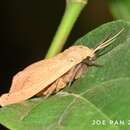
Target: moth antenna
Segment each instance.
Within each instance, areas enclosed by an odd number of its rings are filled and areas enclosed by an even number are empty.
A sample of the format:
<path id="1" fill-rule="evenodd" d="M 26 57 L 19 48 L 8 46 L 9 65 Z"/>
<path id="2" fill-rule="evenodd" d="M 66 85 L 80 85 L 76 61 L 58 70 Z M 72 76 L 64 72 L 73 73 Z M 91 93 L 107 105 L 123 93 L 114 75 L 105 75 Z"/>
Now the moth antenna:
<path id="1" fill-rule="evenodd" d="M 115 38 L 121 34 L 124 30 L 124 28 L 122 28 L 119 32 L 109 39 L 105 41 L 99 45 L 93 50 L 93 54 L 102 49 L 110 45 L 112 42 L 116 40 Z"/>

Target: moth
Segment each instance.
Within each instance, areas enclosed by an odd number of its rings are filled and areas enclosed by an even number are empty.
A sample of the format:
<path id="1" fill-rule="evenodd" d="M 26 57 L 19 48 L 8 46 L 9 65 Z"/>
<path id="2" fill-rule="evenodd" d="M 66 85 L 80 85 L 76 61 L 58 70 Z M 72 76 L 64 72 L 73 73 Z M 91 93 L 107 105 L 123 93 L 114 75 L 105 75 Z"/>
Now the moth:
<path id="1" fill-rule="evenodd" d="M 0 97 L 0 105 L 3 106 L 11 104 L 19 103 L 28 99 L 36 95 L 40 96 L 43 95 L 47 97 L 51 95 L 52 94 L 56 93 L 72 83 L 75 80 L 81 77 L 81 76 L 90 65 L 93 65 L 96 58 L 96 53 L 100 50 L 106 47 L 112 43 L 115 39 L 124 29 L 121 29 L 119 32 L 109 39 L 105 40 L 94 49 L 91 49 L 85 46 L 81 45 L 76 45 L 69 48 L 52 58 L 39 61 L 30 65 L 23 70 L 17 73 L 13 78 L 11 87 L 8 93 L 4 94 Z"/>

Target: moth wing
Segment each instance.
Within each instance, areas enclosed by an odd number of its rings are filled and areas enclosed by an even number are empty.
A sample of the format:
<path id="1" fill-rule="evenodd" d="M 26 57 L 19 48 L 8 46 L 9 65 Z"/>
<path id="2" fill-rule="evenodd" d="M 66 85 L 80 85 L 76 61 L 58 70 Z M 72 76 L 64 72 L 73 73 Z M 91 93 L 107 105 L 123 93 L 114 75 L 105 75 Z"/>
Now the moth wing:
<path id="1" fill-rule="evenodd" d="M 38 93 L 42 90 L 46 88 L 47 86 L 51 84 L 60 77 L 68 71 L 74 66 L 79 63 L 88 56 L 89 56 L 92 51 L 92 50 L 86 47 L 82 46 L 73 46 L 68 49 L 54 57 L 49 59 L 42 60 L 31 65 L 27 67 L 22 71 L 17 74 L 14 78 L 11 87 L 10 92 L 1 96 L 0 101 L 0 105 L 4 106 L 5 105 L 13 104 L 14 103 L 18 103 L 27 99 L 30 98 Z"/>

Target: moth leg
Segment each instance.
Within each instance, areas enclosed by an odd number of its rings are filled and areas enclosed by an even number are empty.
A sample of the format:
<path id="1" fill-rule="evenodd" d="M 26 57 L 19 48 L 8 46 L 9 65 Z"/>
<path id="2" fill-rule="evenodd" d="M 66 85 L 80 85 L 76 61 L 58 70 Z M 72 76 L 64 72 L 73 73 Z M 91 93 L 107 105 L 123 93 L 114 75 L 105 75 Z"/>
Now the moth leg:
<path id="1" fill-rule="evenodd" d="M 81 63 L 77 65 L 70 70 L 68 75 L 70 76 L 65 75 L 67 76 L 63 78 L 65 79 L 64 80 L 68 83 L 67 87 L 69 87 L 75 79 L 78 79 L 83 73 L 84 71 L 85 73 L 85 69 L 88 67 L 84 64 L 84 65 Z"/>
<path id="2" fill-rule="evenodd" d="M 35 95 L 38 96 L 44 96 L 48 97 L 50 95 L 54 92 L 56 87 L 55 88 L 56 84 L 56 80 L 54 83 L 50 85 L 45 89 L 41 91 L 37 94 Z"/>
<path id="3" fill-rule="evenodd" d="M 69 71 L 60 78 L 58 83 L 59 83 L 56 88 L 56 92 L 60 91 L 62 89 L 67 85 L 68 88 L 76 78 L 77 79 L 82 73 L 83 69 L 83 64 L 79 64 L 75 66 Z M 86 66 L 85 64 L 84 66 Z"/>
<path id="4" fill-rule="evenodd" d="M 59 77 L 58 82 L 56 88 L 56 92 L 57 92 L 63 89 L 63 87 L 64 89 L 67 83 L 64 79 L 64 76 L 60 78 Z"/>
<path id="5" fill-rule="evenodd" d="M 81 64 L 77 65 L 70 70 L 68 74 L 69 76 L 64 77 L 64 80 L 68 83 L 67 87 L 70 87 L 72 83 L 75 79 L 76 74 L 79 69 L 81 65 L 79 65 Z"/>
<path id="6" fill-rule="evenodd" d="M 48 89 L 42 92 L 42 95 L 46 97 L 46 98 L 50 96 L 52 94 L 53 94 L 56 88 L 56 84 L 55 83 L 57 82 L 53 83 L 50 87 L 49 85 Z"/>
<path id="7" fill-rule="evenodd" d="M 80 78 L 87 70 L 88 66 L 85 64 L 81 63 L 81 67 L 80 68 L 77 72 L 75 76 L 75 80 Z"/>
<path id="8" fill-rule="evenodd" d="M 86 58 L 86 59 L 82 61 L 82 63 L 87 65 L 90 66 L 102 67 L 103 65 L 97 63 L 93 60 L 89 60 L 89 58 Z"/>
<path id="9" fill-rule="evenodd" d="M 53 83 L 53 84 L 48 87 L 48 89 L 43 92 L 43 96 L 44 95 L 47 97 L 54 93 L 55 92 L 57 92 L 62 89 L 66 86 L 66 84 L 62 78 L 62 77 L 58 79 Z"/>

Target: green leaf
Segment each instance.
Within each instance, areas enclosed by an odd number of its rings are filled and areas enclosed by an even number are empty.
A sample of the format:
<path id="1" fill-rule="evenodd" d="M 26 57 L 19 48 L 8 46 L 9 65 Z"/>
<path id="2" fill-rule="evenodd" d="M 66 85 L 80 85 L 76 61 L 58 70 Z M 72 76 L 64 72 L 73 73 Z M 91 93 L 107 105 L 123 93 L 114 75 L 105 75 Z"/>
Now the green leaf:
<path id="1" fill-rule="evenodd" d="M 108 5 L 109 3 L 110 10 L 112 14 L 115 19 L 123 19 L 129 21 L 130 21 L 130 14 L 129 16 L 130 12 L 130 0 L 108 0 Z"/>
<path id="2" fill-rule="evenodd" d="M 75 81 L 71 87 L 66 89 L 65 91 L 71 91 L 71 93 L 65 93 L 59 94 L 52 96 L 47 99 L 41 98 L 35 98 L 24 102 L 20 104 L 7 106 L 0 109 L 0 123 L 12 130 L 74 130 L 129 130 L 129 126 L 128 124 L 130 112 L 130 90 L 129 86 L 130 82 L 130 73 L 129 69 L 130 65 L 130 23 L 122 21 L 117 21 L 105 24 L 92 31 L 77 41 L 76 44 L 83 44 L 89 47 L 93 48 L 104 39 L 109 35 L 114 35 L 118 32 L 123 28 L 125 29 L 116 39 L 110 46 L 99 53 L 96 61 L 104 66 L 99 68 L 95 67 L 89 67 L 88 71 L 82 76 L 79 80 Z M 100 121 L 104 121 L 105 124 L 100 124 L 93 125 L 93 119 L 100 123 Z M 124 121 L 125 125 L 117 124 L 117 122 L 112 123 L 112 121 Z"/>

